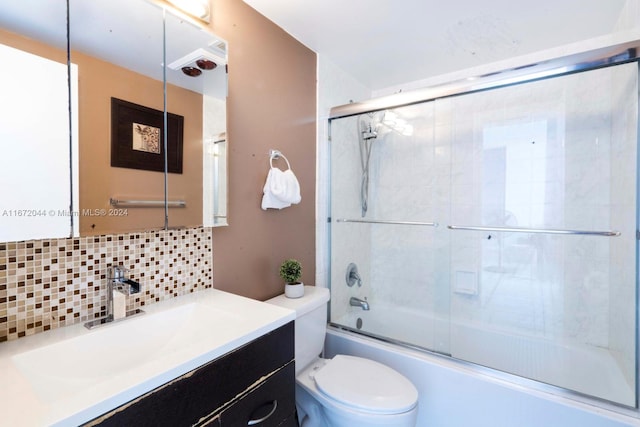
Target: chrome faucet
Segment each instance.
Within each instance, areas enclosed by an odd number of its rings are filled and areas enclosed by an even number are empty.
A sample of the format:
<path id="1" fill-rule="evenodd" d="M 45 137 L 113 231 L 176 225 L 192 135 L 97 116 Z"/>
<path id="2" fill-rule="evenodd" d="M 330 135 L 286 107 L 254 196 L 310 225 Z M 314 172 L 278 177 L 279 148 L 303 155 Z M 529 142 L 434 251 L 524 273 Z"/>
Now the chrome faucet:
<path id="1" fill-rule="evenodd" d="M 107 300 L 105 317 L 85 323 L 85 327 L 89 329 L 108 323 L 122 319 L 116 319 L 114 315 L 114 300 L 113 295 L 116 290 L 124 295 L 132 295 L 140 292 L 140 287 L 139 283 L 125 277 L 125 273 L 130 271 L 123 266 L 109 266 L 107 276 Z M 144 314 L 144 310 L 136 309 L 125 313 L 123 319 L 140 314 Z"/>
<path id="2" fill-rule="evenodd" d="M 370 307 L 366 297 L 364 299 L 360 299 L 355 297 L 351 297 L 349 302 L 350 306 L 359 307 L 366 311 L 370 310 Z"/>
<path id="3" fill-rule="evenodd" d="M 117 291 L 127 296 L 132 294 L 139 293 L 140 289 L 139 283 L 133 281 L 124 277 L 129 270 L 122 266 L 111 266 L 108 268 L 107 285 L 107 296 L 106 317 L 109 317 L 114 320 L 114 311 L 113 290 Z"/>

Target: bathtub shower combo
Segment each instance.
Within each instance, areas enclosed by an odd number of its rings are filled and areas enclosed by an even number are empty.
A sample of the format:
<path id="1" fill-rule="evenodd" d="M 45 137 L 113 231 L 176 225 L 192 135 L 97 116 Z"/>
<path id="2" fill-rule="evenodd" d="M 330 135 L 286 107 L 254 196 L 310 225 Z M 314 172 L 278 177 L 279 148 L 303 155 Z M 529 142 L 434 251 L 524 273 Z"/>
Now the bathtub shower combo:
<path id="1" fill-rule="evenodd" d="M 396 97 L 333 108 L 330 120 L 331 150 L 331 290 L 330 323 L 334 326 L 446 356 L 481 369 L 549 391 L 624 409 L 637 408 L 637 359 L 638 85 L 638 63 L 628 56 L 618 63 L 607 61 L 519 78 L 518 82 L 495 78 L 491 85 L 426 91 L 420 100 L 398 101 Z"/>

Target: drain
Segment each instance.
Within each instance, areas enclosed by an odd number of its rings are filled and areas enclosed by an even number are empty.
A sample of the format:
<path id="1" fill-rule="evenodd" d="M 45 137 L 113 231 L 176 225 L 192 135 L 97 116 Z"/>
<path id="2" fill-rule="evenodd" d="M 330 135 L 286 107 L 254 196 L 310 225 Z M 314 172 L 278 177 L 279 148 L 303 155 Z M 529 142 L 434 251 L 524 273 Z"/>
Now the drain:
<path id="1" fill-rule="evenodd" d="M 363 322 L 361 318 L 357 318 L 356 325 L 356 326 L 359 331 L 362 327 Z"/>

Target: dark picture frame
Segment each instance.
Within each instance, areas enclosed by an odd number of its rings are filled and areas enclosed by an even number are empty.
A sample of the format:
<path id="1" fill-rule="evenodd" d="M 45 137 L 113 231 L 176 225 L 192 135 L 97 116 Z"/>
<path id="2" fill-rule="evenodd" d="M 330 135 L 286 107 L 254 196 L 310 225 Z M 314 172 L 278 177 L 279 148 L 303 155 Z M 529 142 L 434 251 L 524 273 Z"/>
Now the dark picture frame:
<path id="1" fill-rule="evenodd" d="M 111 102 L 111 166 L 152 171 L 164 172 L 164 112 L 112 97 Z M 182 175 L 183 161 L 183 137 L 184 117 L 171 113 L 167 113 L 167 146 L 168 172 Z M 149 131 L 153 134 L 151 149 L 134 148 L 136 142 L 141 138 L 140 134 L 142 130 Z"/>

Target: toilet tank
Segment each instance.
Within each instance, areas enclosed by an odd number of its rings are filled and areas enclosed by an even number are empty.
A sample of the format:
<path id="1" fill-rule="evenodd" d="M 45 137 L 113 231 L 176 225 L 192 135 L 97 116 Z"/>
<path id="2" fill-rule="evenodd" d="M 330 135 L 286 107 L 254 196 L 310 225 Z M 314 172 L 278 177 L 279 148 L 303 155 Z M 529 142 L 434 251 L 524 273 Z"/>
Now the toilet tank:
<path id="1" fill-rule="evenodd" d="M 310 364 L 323 350 L 326 331 L 327 317 L 327 304 L 330 298 L 330 291 L 326 288 L 310 286 L 304 286 L 304 296 L 294 299 L 285 297 L 283 294 L 266 301 L 268 303 L 291 309 L 296 311 L 295 328 L 295 352 L 296 374 L 297 374 Z"/>

